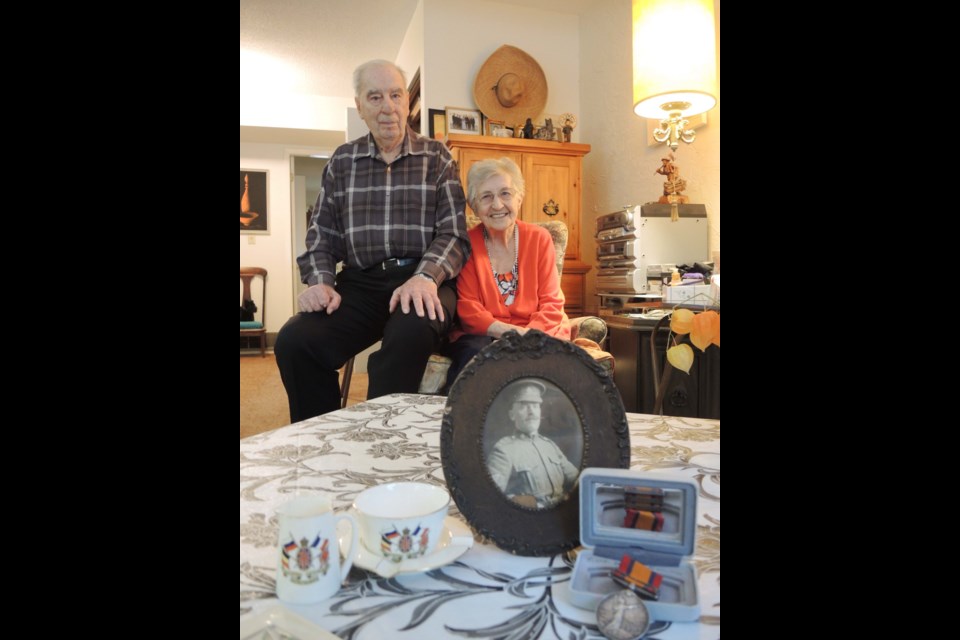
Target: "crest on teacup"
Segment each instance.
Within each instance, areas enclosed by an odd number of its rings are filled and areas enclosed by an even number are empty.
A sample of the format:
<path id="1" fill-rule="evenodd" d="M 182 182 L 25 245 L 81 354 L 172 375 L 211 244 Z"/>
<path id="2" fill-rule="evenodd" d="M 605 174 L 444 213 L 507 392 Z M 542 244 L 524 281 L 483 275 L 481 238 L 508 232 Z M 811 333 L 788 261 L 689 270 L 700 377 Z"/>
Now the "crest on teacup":
<path id="1" fill-rule="evenodd" d="M 381 550 L 385 558 L 398 562 L 407 559 L 417 558 L 425 555 L 429 542 L 429 528 L 423 528 L 419 524 L 411 531 L 408 527 L 401 530 L 395 526 L 389 531 L 382 533 L 381 538 Z"/>
<path id="2" fill-rule="evenodd" d="M 329 568 L 330 553 L 329 548 L 329 539 L 324 539 L 318 534 L 311 543 L 306 537 L 302 537 L 298 543 L 291 534 L 289 541 L 281 547 L 281 565 L 284 576 L 290 578 L 291 582 L 298 584 L 310 584 L 319 580 L 319 576 L 326 575 Z"/>

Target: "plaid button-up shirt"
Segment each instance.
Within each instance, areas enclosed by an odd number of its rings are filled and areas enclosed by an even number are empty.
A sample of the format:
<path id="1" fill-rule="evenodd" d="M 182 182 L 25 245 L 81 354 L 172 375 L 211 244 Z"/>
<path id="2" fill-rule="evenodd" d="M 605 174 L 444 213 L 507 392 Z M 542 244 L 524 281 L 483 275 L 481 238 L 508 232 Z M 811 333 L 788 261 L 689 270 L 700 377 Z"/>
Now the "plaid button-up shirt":
<path id="1" fill-rule="evenodd" d="M 444 144 L 415 134 L 408 126 L 400 155 L 388 166 L 382 159 L 371 134 L 340 146 L 325 168 L 322 187 L 306 239 L 307 250 L 297 258 L 303 282 L 310 285 L 321 283 L 334 285 L 337 262 L 342 261 L 347 267 L 368 268 L 391 258 L 417 258 L 421 260 L 415 272 L 429 275 L 438 284 L 457 275 L 470 254 L 465 215 L 465 198 L 457 166 Z"/>

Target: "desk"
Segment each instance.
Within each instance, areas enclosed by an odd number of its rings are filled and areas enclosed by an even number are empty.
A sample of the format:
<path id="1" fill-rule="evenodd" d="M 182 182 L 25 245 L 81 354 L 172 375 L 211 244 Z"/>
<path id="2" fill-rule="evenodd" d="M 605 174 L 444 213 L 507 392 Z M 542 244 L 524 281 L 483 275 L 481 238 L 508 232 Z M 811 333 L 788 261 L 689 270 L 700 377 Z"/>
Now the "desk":
<path id="1" fill-rule="evenodd" d="M 275 508 L 298 491 L 329 494 L 338 510 L 347 508 L 360 490 L 389 481 L 425 481 L 443 484 L 439 440 L 445 397 L 396 393 L 240 441 L 240 616 L 251 615 L 276 605 L 275 592 L 277 525 Z M 449 565 L 420 574 L 405 574 L 388 580 L 354 566 L 342 590 L 328 601 L 315 605 L 283 605 L 343 638 L 354 640 L 511 637 L 526 638 L 600 638 L 594 613 L 570 605 L 568 584 L 574 562 L 568 554 L 545 557 L 518 557 L 478 540 L 468 552 Z M 699 573 L 701 612 L 700 623 L 655 623 L 647 637 L 662 639 L 717 639 L 720 635 L 720 423 L 713 420 L 628 414 L 632 452 L 631 469 L 687 475 L 699 485 L 697 546 L 694 561 Z M 449 514 L 462 519 L 454 502 Z"/>
<path id="2" fill-rule="evenodd" d="M 653 412 L 656 395 L 652 373 L 650 336 L 659 318 L 645 318 L 637 314 L 632 316 L 620 315 L 605 317 L 609 333 L 607 350 L 613 355 L 615 362 L 614 379 L 627 411 Z M 675 372 L 668 383 L 663 402 L 663 413 L 675 416 L 690 416 L 720 419 L 720 348 L 712 348 L 703 353 L 696 350 L 693 364 L 689 374 Z M 665 357 L 669 327 L 661 327 L 656 342 L 659 366 L 662 371 L 666 361 Z"/>

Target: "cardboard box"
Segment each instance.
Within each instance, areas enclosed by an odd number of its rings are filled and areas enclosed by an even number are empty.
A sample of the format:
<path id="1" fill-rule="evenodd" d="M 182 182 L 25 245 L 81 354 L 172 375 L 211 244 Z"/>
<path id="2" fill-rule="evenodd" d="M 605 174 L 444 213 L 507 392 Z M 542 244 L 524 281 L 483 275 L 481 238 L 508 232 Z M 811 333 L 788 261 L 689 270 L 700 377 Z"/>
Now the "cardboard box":
<path id="1" fill-rule="evenodd" d="M 719 300 L 712 302 L 712 288 L 710 284 L 705 284 L 701 285 L 663 286 L 664 304 L 674 304 L 683 303 L 691 300 L 695 304 L 703 304 L 707 305 L 718 304 Z"/>

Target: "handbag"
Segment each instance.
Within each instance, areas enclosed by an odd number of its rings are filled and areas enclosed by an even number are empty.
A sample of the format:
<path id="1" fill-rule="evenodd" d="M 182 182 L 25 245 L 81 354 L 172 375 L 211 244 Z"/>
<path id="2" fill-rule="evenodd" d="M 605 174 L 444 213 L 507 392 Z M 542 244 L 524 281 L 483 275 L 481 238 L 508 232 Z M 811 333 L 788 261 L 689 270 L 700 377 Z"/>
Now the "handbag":
<path id="1" fill-rule="evenodd" d="M 243 304 L 240 308 L 240 322 L 249 321 L 254 321 L 254 314 L 258 309 L 253 300 L 245 300 Z"/>

